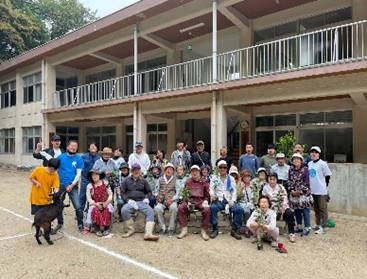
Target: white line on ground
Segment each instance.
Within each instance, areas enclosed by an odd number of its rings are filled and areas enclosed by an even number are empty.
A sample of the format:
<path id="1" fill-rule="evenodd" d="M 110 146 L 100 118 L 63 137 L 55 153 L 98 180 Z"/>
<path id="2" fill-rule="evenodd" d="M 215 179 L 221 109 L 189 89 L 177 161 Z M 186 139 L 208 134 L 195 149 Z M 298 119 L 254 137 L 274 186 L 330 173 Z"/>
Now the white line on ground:
<path id="1" fill-rule="evenodd" d="M 172 279 L 176 279 L 177 277 L 161 271 L 158 269 L 144 264 L 130 258 L 121 254 L 116 253 L 105 248 L 97 245 L 93 243 L 83 240 L 73 236 L 68 235 L 64 233 L 65 236 L 72 240 L 74 240 L 100 251 L 119 259 L 128 263 L 136 266 L 141 268 L 145 270 L 156 274 L 166 278 Z M 0 209 L 6 212 L 16 216 L 20 218 L 29 222 L 33 223 L 34 222 L 30 219 L 2 207 L 0 207 Z M 19 237 L 22 236 L 21 234 Z M 23 234 L 26 235 L 28 234 Z"/>
<path id="2" fill-rule="evenodd" d="M 27 233 L 23 234 L 12 236 L 0 238 L 0 241 L 5 240 L 17 238 L 24 236 L 26 236 L 30 234 L 33 234 L 31 233 Z"/>

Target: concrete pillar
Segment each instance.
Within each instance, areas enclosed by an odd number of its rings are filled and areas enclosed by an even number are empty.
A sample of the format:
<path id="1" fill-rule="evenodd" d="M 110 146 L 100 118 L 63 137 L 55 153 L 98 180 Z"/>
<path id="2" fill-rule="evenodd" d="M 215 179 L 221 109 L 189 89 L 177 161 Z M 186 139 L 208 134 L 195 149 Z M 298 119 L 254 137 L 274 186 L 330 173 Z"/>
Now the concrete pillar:
<path id="1" fill-rule="evenodd" d="M 166 159 L 169 160 L 170 160 L 171 153 L 175 150 L 175 141 L 177 137 L 176 136 L 176 120 L 175 118 L 173 119 L 167 120 L 167 140 L 166 155 Z"/>
<path id="2" fill-rule="evenodd" d="M 23 148 L 22 137 L 23 133 L 21 125 L 21 117 L 16 117 L 15 122 L 15 153 L 14 164 L 20 164 L 21 162 L 21 156 L 23 152 Z M 16 100 L 17 100 L 15 108 L 16 110 L 16 115 L 21 115 L 22 108 L 23 102 L 23 80 L 20 74 L 17 71 L 16 76 Z"/>
<path id="3" fill-rule="evenodd" d="M 227 113 L 226 109 L 223 105 L 223 98 L 224 92 L 222 91 L 218 93 L 217 104 L 217 137 L 216 154 L 216 158 L 219 158 L 220 154 L 220 148 L 223 146 L 227 146 Z"/>
<path id="4" fill-rule="evenodd" d="M 353 22 L 362 21 L 362 20 L 366 20 L 367 10 L 367 1 L 363 0 L 353 0 L 352 9 L 352 17 Z M 354 52 L 360 57 L 364 54 L 365 57 L 367 54 L 367 24 L 363 24 L 363 29 L 359 27 L 359 33 L 361 34 L 356 34 L 356 36 L 354 40 L 356 43 L 357 39 L 360 45 L 355 47 Z M 364 39 L 363 41 L 364 47 L 362 53 L 362 39 Z"/>
<path id="5" fill-rule="evenodd" d="M 78 82 L 78 86 L 85 85 L 86 83 L 86 75 L 83 71 L 83 73 L 81 73 L 77 76 Z"/>
<path id="6" fill-rule="evenodd" d="M 88 149 L 87 147 L 89 143 L 87 140 L 86 130 L 86 126 L 85 123 L 80 123 L 79 128 L 79 138 L 78 136 L 79 147 L 78 152 L 80 153 L 84 153 L 88 151 L 87 149 Z M 101 146 L 98 147 L 101 148 Z"/>
<path id="7" fill-rule="evenodd" d="M 117 125 L 116 123 L 116 147 L 118 146 L 119 146 L 123 147 L 123 143 L 124 141 L 122 135 L 122 131 L 123 127 L 122 123 L 118 123 Z M 111 147 L 114 148 L 115 148 L 115 147 Z"/>
<path id="8" fill-rule="evenodd" d="M 139 141 L 139 140 L 142 141 L 144 146 L 148 145 L 147 144 L 147 123 L 145 115 L 142 112 L 142 104 L 140 103 L 138 103 L 137 118 L 137 136 L 136 140 Z"/>
<path id="9" fill-rule="evenodd" d="M 367 106 L 355 106 L 354 109 L 353 122 L 354 120 L 353 135 L 354 140 L 353 147 L 353 157 L 355 163 L 367 163 L 367 155 L 366 151 L 367 141 L 366 133 L 367 129 Z"/>
<path id="10" fill-rule="evenodd" d="M 239 31 L 239 35 L 240 41 L 239 39 L 240 47 L 241 48 L 243 48 L 252 46 L 254 42 L 253 39 L 253 35 L 252 20 L 250 20 L 249 23 L 249 28 L 244 29 L 240 29 Z"/>
<path id="11" fill-rule="evenodd" d="M 217 91 L 213 91 L 212 96 L 211 119 L 211 148 L 210 152 L 211 160 L 212 165 L 214 166 L 217 158 L 217 149 L 216 151 L 217 143 L 217 103 L 218 93 Z"/>
<path id="12" fill-rule="evenodd" d="M 354 22 L 364 20 L 366 20 L 367 8 L 367 1 L 363 0 L 353 0 L 352 13 L 353 20 Z"/>
<path id="13" fill-rule="evenodd" d="M 45 104 L 44 108 L 52 108 L 53 94 L 56 90 L 56 66 L 50 64 L 49 60 L 47 57 L 44 61 L 44 96 Z M 44 113 L 43 119 L 44 123 L 43 124 L 44 128 L 43 141 L 43 148 L 48 148 L 50 142 L 49 133 L 55 133 L 56 129 L 55 125 L 48 120 L 48 115 Z"/>

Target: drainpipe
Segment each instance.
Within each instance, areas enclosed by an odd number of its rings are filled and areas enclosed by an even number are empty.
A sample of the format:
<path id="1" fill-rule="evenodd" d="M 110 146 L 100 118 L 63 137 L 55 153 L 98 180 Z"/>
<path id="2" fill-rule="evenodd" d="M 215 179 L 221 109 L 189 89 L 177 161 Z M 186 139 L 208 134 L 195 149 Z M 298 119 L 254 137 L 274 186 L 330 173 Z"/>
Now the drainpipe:
<path id="1" fill-rule="evenodd" d="M 138 71 L 138 25 L 136 22 L 134 29 L 134 95 L 137 95 L 138 93 L 138 75 L 137 77 Z"/>
<path id="2" fill-rule="evenodd" d="M 216 155 L 217 136 L 216 134 L 217 128 L 217 115 L 216 117 L 217 111 L 217 91 L 213 91 L 212 96 L 211 118 L 211 160 L 213 168 L 215 165 L 217 153 Z"/>
<path id="3" fill-rule="evenodd" d="M 45 94 L 46 94 L 45 89 L 45 59 L 42 59 L 41 72 L 41 91 L 42 97 L 41 110 L 42 112 L 45 108 L 45 99 L 46 101 Z M 42 117 L 41 132 L 41 137 L 43 145 L 42 148 L 46 147 L 45 146 L 45 115 L 46 114 L 42 113 Z"/>
<path id="4" fill-rule="evenodd" d="M 213 24 L 212 31 L 213 34 L 212 39 L 213 51 L 212 55 L 213 71 L 213 83 L 217 83 L 217 0 L 213 0 L 213 11 L 212 26 Z"/>

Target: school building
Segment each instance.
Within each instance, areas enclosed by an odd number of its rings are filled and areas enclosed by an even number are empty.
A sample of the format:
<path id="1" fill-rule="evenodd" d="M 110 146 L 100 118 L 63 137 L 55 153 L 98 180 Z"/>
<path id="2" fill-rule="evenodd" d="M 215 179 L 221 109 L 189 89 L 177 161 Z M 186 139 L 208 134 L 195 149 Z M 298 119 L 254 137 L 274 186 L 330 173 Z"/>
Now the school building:
<path id="1" fill-rule="evenodd" d="M 43 139 L 45 147 L 49 145 L 50 137 L 56 133 L 61 136 L 63 147 L 68 140 L 77 139 L 80 143 L 79 152 L 86 152 L 87 142 L 97 141 L 100 148 L 122 146 L 126 155 L 132 153 L 135 140 L 143 140 L 145 151 L 152 153 L 159 148 L 170 154 L 175 148 L 175 139 L 180 137 L 186 140 L 190 150 L 195 150 L 196 141 L 203 140 L 214 161 L 219 155 L 220 146 L 227 145 L 233 158 L 243 153 L 245 142 L 252 141 L 257 155 L 265 154 L 267 145 L 291 130 L 301 142 L 319 146 L 323 149 L 322 158 L 330 162 L 367 163 L 367 1 L 363 0 L 142 0 L 134 4 L 10 60 L 0 63 L 0 163 L 40 165 L 41 161 L 33 159 L 32 154 L 39 139 Z"/>

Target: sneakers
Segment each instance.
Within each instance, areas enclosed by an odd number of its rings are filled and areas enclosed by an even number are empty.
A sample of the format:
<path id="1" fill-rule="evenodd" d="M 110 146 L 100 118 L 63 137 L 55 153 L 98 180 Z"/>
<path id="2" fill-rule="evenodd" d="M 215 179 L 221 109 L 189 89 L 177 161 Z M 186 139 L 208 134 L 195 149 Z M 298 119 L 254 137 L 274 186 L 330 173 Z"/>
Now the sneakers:
<path id="1" fill-rule="evenodd" d="M 51 235 L 55 235 L 63 226 L 63 225 L 58 224 L 55 228 L 51 229 L 50 233 Z"/>
<path id="2" fill-rule="evenodd" d="M 315 234 L 325 234 L 326 232 L 326 230 L 324 228 L 320 227 L 319 230 L 316 231 Z"/>
<path id="3" fill-rule="evenodd" d="M 164 229 L 160 229 L 160 230 L 158 234 L 159 238 L 160 237 L 166 236 L 165 235 L 166 230 Z"/>
<path id="4" fill-rule="evenodd" d="M 173 230 L 168 230 L 167 236 L 170 238 L 172 238 L 174 233 Z"/>
<path id="5" fill-rule="evenodd" d="M 310 233 L 309 230 L 305 229 L 304 229 L 301 235 L 301 237 L 307 237 L 309 234 Z"/>
<path id="6" fill-rule="evenodd" d="M 321 227 L 319 225 L 316 225 L 312 227 L 311 226 L 312 230 L 318 231 L 316 230 L 319 230 Z"/>
<path id="7" fill-rule="evenodd" d="M 277 241 L 273 240 L 270 245 L 271 245 L 272 248 L 277 248 L 278 246 Z"/>
<path id="8" fill-rule="evenodd" d="M 252 243 L 257 243 L 258 242 L 258 238 L 256 237 L 254 237 L 252 241 Z"/>
<path id="9" fill-rule="evenodd" d="M 296 233 L 302 233 L 303 232 L 302 228 L 298 227 L 296 227 L 294 231 Z"/>
<path id="10" fill-rule="evenodd" d="M 245 235 L 245 238 L 250 238 L 250 232 L 247 228 L 245 231 L 244 237 Z"/>
<path id="11" fill-rule="evenodd" d="M 78 231 L 81 232 L 85 229 L 84 228 L 83 225 L 78 225 Z"/>
<path id="12" fill-rule="evenodd" d="M 288 237 L 290 242 L 293 243 L 297 242 L 296 241 L 296 237 L 295 234 L 292 233 L 288 235 L 290 236 Z"/>

